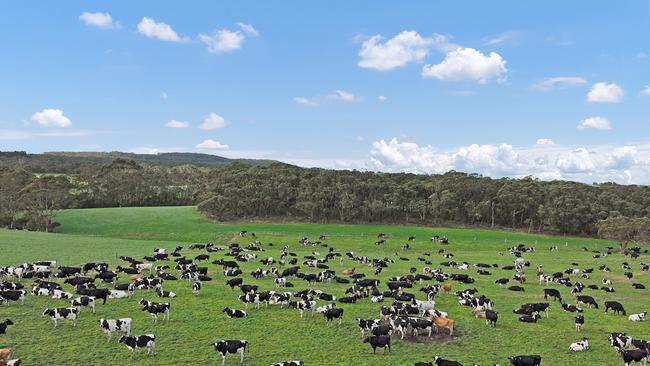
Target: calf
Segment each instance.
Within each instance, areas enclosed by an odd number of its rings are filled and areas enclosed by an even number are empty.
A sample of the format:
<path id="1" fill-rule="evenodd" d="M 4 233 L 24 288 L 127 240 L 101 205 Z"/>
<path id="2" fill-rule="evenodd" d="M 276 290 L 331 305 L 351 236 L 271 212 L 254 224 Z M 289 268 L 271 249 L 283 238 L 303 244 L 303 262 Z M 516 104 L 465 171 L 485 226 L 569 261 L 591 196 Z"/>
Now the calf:
<path id="1" fill-rule="evenodd" d="M 541 356 L 537 355 L 533 355 L 531 356 L 519 356 L 509 357 L 508 360 L 509 360 L 511 365 L 514 366 L 540 366 L 541 364 Z"/>
<path id="2" fill-rule="evenodd" d="M 119 339 L 119 343 L 125 344 L 129 350 L 133 353 L 136 349 L 141 348 L 147 348 L 147 354 L 155 355 L 155 338 L 154 334 L 145 334 L 147 335 L 135 336 L 123 336 Z"/>
<path id="3" fill-rule="evenodd" d="M 2 322 L 0 322 L 0 334 L 5 334 L 8 326 L 14 324 L 10 319 L 6 319 Z"/>
<path id="4" fill-rule="evenodd" d="M 363 341 L 363 343 L 369 343 L 373 349 L 373 354 L 375 354 L 377 348 L 383 348 L 389 352 L 391 351 L 391 340 L 390 336 L 386 335 L 382 335 L 378 336 L 372 336 L 366 337 Z"/>
<path id="5" fill-rule="evenodd" d="M 110 319 L 103 319 L 103 318 L 99 320 L 100 329 L 108 334 L 108 339 L 110 342 L 113 333 L 123 333 L 129 336 L 131 330 L 132 318 Z"/>
<path id="6" fill-rule="evenodd" d="M 573 352 L 580 352 L 587 351 L 589 348 L 588 339 L 584 337 L 581 341 L 573 343 L 569 346 L 569 350 Z"/>
<path id="7" fill-rule="evenodd" d="M 46 308 L 42 314 L 44 316 L 49 316 L 53 320 L 55 328 L 56 328 L 58 324 L 58 320 L 71 320 L 73 325 L 76 326 L 77 317 L 79 312 L 79 308 L 73 307 L 71 308 Z"/>
<path id="8" fill-rule="evenodd" d="M 243 363 L 244 353 L 248 345 L 248 341 L 244 340 L 223 340 L 213 344 L 216 352 L 222 355 L 222 364 L 225 364 L 226 356 L 229 354 L 240 354 L 240 363 Z"/>
<path id="9" fill-rule="evenodd" d="M 622 304 L 618 302 L 614 301 L 606 301 L 605 304 L 605 312 L 607 313 L 610 309 L 614 312 L 618 314 L 621 314 L 626 315 L 626 312 Z"/>
<path id="10" fill-rule="evenodd" d="M 222 310 L 229 318 L 242 318 L 247 316 L 248 315 L 247 312 L 235 309 L 231 309 L 227 307 Z"/>
<path id="11" fill-rule="evenodd" d="M 199 295 L 201 288 L 201 282 L 197 282 L 199 281 L 195 282 L 194 282 L 192 286 L 192 293 L 197 296 Z"/>
<path id="12" fill-rule="evenodd" d="M 78 308 L 82 306 L 91 308 L 93 313 L 95 313 L 95 298 L 93 297 L 83 296 L 71 301 L 71 307 L 76 307 Z"/>

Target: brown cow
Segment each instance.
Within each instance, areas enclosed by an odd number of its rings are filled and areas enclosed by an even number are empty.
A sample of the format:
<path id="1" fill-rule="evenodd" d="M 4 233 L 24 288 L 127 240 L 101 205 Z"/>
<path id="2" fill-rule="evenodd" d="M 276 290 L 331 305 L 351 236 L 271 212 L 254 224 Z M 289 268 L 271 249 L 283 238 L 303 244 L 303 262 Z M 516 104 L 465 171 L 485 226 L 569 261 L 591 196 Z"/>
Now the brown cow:
<path id="1" fill-rule="evenodd" d="M 131 275 L 130 278 L 131 282 L 136 282 L 142 279 L 144 276 L 140 274 L 136 275 Z"/>
<path id="2" fill-rule="evenodd" d="M 472 313 L 477 319 L 482 318 L 486 318 L 486 311 L 477 309 L 474 309 Z"/>
<path id="3" fill-rule="evenodd" d="M 450 333 L 449 334 L 451 337 L 453 333 L 454 322 L 455 321 L 451 319 L 434 316 L 433 316 L 429 319 L 434 322 L 433 323 L 436 329 L 441 328 L 448 329 Z"/>
<path id="4" fill-rule="evenodd" d="M 452 284 L 446 283 L 447 284 L 443 284 L 442 288 L 444 293 L 451 293 L 452 289 Z"/>
<path id="5" fill-rule="evenodd" d="M 12 350 L 10 349 L 12 348 L 4 348 L 0 349 L 0 360 L 6 361 L 8 360 Z"/>
<path id="6" fill-rule="evenodd" d="M 348 275 L 347 276 L 351 275 L 355 273 L 355 269 L 357 268 L 353 268 L 351 269 L 346 269 L 341 272 L 343 276 L 344 275 Z"/>

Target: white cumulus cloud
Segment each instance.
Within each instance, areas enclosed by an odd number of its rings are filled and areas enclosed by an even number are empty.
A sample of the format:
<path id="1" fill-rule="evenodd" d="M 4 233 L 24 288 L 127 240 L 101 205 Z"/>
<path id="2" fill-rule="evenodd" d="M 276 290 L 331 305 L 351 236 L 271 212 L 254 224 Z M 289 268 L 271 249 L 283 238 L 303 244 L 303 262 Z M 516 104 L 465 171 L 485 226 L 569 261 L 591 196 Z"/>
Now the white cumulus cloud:
<path id="1" fill-rule="evenodd" d="M 69 127 L 73 124 L 70 119 L 64 115 L 63 111 L 59 109 L 53 109 L 47 108 L 35 113 L 31 116 L 31 120 L 35 122 L 44 127 L 54 127 L 65 128 Z"/>
<path id="2" fill-rule="evenodd" d="M 623 100 L 624 96 L 624 92 L 621 87 L 614 83 L 609 84 L 604 82 L 598 82 L 593 85 L 591 89 L 588 93 L 587 98 L 588 102 L 593 103 L 617 103 Z"/>
<path id="3" fill-rule="evenodd" d="M 119 28 L 119 23 L 114 21 L 109 13 L 95 12 L 84 12 L 79 16 L 79 20 L 90 26 L 92 26 L 107 29 Z"/>
<path id="4" fill-rule="evenodd" d="M 241 22 L 238 22 L 237 24 L 247 35 L 252 36 L 258 36 L 259 34 L 259 32 L 250 24 L 245 23 Z"/>
<path id="5" fill-rule="evenodd" d="M 387 97 L 383 95 L 379 95 L 378 97 L 377 95 L 377 100 L 381 102 L 383 102 L 387 100 Z"/>
<path id="6" fill-rule="evenodd" d="M 428 64 L 423 67 L 422 72 L 422 77 L 430 77 L 442 80 L 454 81 L 463 80 L 474 80 L 480 83 L 486 83 L 493 78 L 500 78 L 507 73 L 506 62 L 497 52 L 492 52 L 487 56 L 475 49 L 471 48 L 460 48 L 447 53 L 444 60 L 438 64 Z"/>
<path id="7" fill-rule="evenodd" d="M 301 105 L 312 106 L 318 106 L 319 104 L 320 103 L 316 100 L 301 96 L 297 96 L 299 97 L 294 97 L 293 100 L 296 103 Z"/>
<path id="8" fill-rule="evenodd" d="M 166 125 L 167 127 L 172 128 L 178 129 L 183 128 L 187 128 L 191 125 L 188 122 L 175 120 L 170 120 Z"/>
<path id="9" fill-rule="evenodd" d="M 557 89 L 561 89 L 578 86 L 582 85 L 587 83 L 587 80 L 581 77 L 574 77 L 551 77 L 540 81 L 532 85 L 532 89 L 540 91 L 549 91 Z"/>
<path id="10" fill-rule="evenodd" d="M 199 127 L 200 129 L 207 130 L 217 129 L 222 128 L 226 126 L 226 122 L 224 118 L 221 116 L 213 112 L 210 113 L 210 114 L 205 117 L 203 122 Z"/>
<path id="11" fill-rule="evenodd" d="M 197 150 L 198 149 L 227 149 L 230 147 L 229 146 L 218 141 L 211 139 L 207 139 L 202 142 L 196 145 Z"/>
<path id="12" fill-rule="evenodd" d="M 598 116 L 593 116 L 595 117 L 590 117 L 585 119 L 578 125 L 578 129 L 584 130 L 585 129 L 611 130 L 611 123 L 607 118 Z"/>
<path id="13" fill-rule="evenodd" d="M 359 52 L 360 60 L 357 62 L 359 67 L 382 71 L 386 71 L 407 65 L 409 63 L 422 61 L 429 51 L 429 48 L 433 45 L 434 39 L 423 37 L 415 31 L 407 31 L 405 30 L 390 39 L 386 40 L 380 35 L 375 35 L 363 42 Z"/>
<path id="14" fill-rule="evenodd" d="M 222 29 L 216 31 L 213 35 L 199 34 L 199 40 L 207 45 L 208 52 L 213 53 L 225 53 L 234 51 L 240 49 L 246 37 L 242 31 L 233 31 L 226 29 Z"/>
<path id="15" fill-rule="evenodd" d="M 641 95 L 646 96 L 650 96 L 650 86 L 645 86 L 645 87 L 640 93 Z"/>
<path id="16" fill-rule="evenodd" d="M 166 23 L 162 22 L 156 22 L 153 18 L 147 17 L 143 17 L 141 21 L 137 25 L 138 32 L 150 38 L 155 38 L 163 41 L 176 42 L 185 42 L 189 40 L 184 37 L 180 37 L 172 27 Z"/>

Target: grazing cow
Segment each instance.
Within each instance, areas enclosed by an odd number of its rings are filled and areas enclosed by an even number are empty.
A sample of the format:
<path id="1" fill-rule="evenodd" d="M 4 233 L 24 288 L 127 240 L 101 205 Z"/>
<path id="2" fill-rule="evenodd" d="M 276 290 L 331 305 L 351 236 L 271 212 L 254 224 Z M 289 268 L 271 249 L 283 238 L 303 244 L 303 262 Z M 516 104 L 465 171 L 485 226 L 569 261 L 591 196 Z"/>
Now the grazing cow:
<path id="1" fill-rule="evenodd" d="M 540 366 L 541 364 L 541 356 L 537 355 L 534 355 L 530 356 L 519 356 L 509 357 L 508 359 L 510 362 L 512 366 Z"/>
<path id="2" fill-rule="evenodd" d="M 103 299 L 103 304 L 105 304 L 107 299 L 110 292 L 108 289 L 86 289 L 78 287 L 77 288 L 77 294 L 87 296 L 91 296 L 96 298 L 97 299 Z"/>
<path id="3" fill-rule="evenodd" d="M 383 348 L 389 352 L 391 351 L 391 337 L 387 335 L 381 335 L 379 336 L 372 336 L 366 337 L 363 341 L 363 343 L 369 343 L 373 349 L 373 354 L 375 354 L 377 348 Z"/>
<path id="4" fill-rule="evenodd" d="M 614 312 L 618 314 L 621 314 L 626 315 L 626 312 L 622 304 L 616 301 L 606 301 L 605 304 L 605 312 L 607 313 L 610 309 Z"/>
<path id="5" fill-rule="evenodd" d="M 548 297 L 552 297 L 554 300 L 558 300 L 562 301 L 562 298 L 560 292 L 556 289 L 543 289 L 544 294 L 544 298 L 547 299 Z"/>
<path id="6" fill-rule="evenodd" d="M 441 357 L 435 356 L 433 358 L 435 365 L 440 366 L 462 366 L 462 364 L 456 361 L 442 359 Z"/>
<path id="7" fill-rule="evenodd" d="M 583 338 L 581 341 L 573 343 L 569 346 L 569 350 L 573 352 L 580 352 L 587 351 L 589 348 L 588 338 Z"/>
<path id="8" fill-rule="evenodd" d="M 227 307 L 222 310 L 229 318 L 242 318 L 247 316 L 248 315 L 247 312 L 241 310 L 233 309 Z"/>
<path id="9" fill-rule="evenodd" d="M 286 361 L 273 364 L 270 366 L 304 366 L 304 365 L 303 361 L 297 360 L 293 360 L 295 361 Z"/>
<path id="10" fill-rule="evenodd" d="M 227 285 L 231 287 L 231 289 L 234 289 L 234 287 L 238 287 L 242 285 L 243 283 L 243 279 L 241 278 L 234 278 L 227 281 L 226 284 Z"/>
<path id="11" fill-rule="evenodd" d="M 145 334 L 147 335 L 133 336 L 122 336 L 118 342 L 126 345 L 129 350 L 133 353 L 136 349 L 141 348 L 147 348 L 147 354 L 155 355 L 155 338 L 154 334 Z"/>
<path id="12" fill-rule="evenodd" d="M 433 321 L 433 325 L 435 326 L 437 332 L 438 327 L 439 328 L 449 329 L 449 335 L 451 336 L 453 335 L 454 321 L 454 320 L 449 319 L 437 316 L 432 316 L 428 319 L 432 321 Z"/>
<path id="13" fill-rule="evenodd" d="M 244 353 L 249 343 L 248 341 L 244 340 L 223 340 L 213 344 L 216 352 L 222 355 L 222 364 L 225 364 L 226 356 L 229 354 L 240 354 L 240 363 L 243 363 L 244 357 Z"/>
<path id="14" fill-rule="evenodd" d="M 103 319 L 103 318 L 99 320 L 100 329 L 108 334 L 108 339 L 110 342 L 113 333 L 123 333 L 129 336 L 131 331 L 132 318 L 110 319 Z"/>
<path id="15" fill-rule="evenodd" d="M 628 366 L 633 362 L 646 364 L 649 354 L 648 349 L 637 349 L 635 350 L 624 350 L 620 353 L 626 366 Z"/>
<path id="16" fill-rule="evenodd" d="M 58 320 L 68 320 L 72 321 L 73 326 L 76 326 L 77 317 L 79 312 L 79 308 L 73 307 L 69 308 L 46 308 L 42 314 L 44 316 L 48 316 L 52 319 L 54 323 L 54 327 L 56 328 L 58 324 Z"/>
<path id="17" fill-rule="evenodd" d="M 498 313 L 492 310 L 486 310 L 485 313 L 486 323 L 495 327 L 498 320 Z"/>
<path id="18" fill-rule="evenodd" d="M 95 313 L 95 299 L 94 297 L 82 296 L 83 297 L 78 297 L 78 298 L 71 301 L 71 307 L 76 307 L 78 308 L 82 306 L 91 308 L 93 313 Z"/>
<path id="19" fill-rule="evenodd" d="M 198 296 L 200 292 L 201 288 L 201 282 L 197 282 L 199 281 L 195 282 L 194 282 L 192 286 L 192 292 L 193 294 Z"/>
<path id="20" fill-rule="evenodd" d="M 597 310 L 599 307 L 594 298 L 590 296 L 584 295 L 581 295 L 577 296 L 577 303 L 587 305 L 590 309 L 593 305 Z"/>
<path id="21" fill-rule="evenodd" d="M 633 322 L 641 322 L 646 320 L 646 318 L 647 312 L 642 312 L 644 313 L 633 314 L 628 317 L 629 320 Z"/>
<path id="22" fill-rule="evenodd" d="M 8 326 L 14 324 L 10 319 L 6 319 L 2 322 L 0 322 L 0 334 L 5 334 Z"/>
<path id="23" fill-rule="evenodd" d="M 584 315 L 577 315 L 579 316 L 575 317 L 575 324 L 576 330 L 577 332 L 581 331 L 584 325 L 585 321 Z"/>
<path id="24" fill-rule="evenodd" d="M 339 325 L 341 324 L 344 312 L 344 309 L 340 308 L 330 308 L 332 309 L 328 309 L 323 313 L 326 319 L 326 321 L 328 325 L 332 325 L 334 319 L 338 319 L 339 321 Z"/>
<path id="25" fill-rule="evenodd" d="M 171 304 L 167 303 L 162 303 L 152 302 L 142 299 L 138 304 L 143 305 L 142 311 L 146 311 L 149 312 L 154 322 L 158 321 L 157 320 L 158 314 L 163 314 L 165 320 L 169 321 L 170 317 Z"/>

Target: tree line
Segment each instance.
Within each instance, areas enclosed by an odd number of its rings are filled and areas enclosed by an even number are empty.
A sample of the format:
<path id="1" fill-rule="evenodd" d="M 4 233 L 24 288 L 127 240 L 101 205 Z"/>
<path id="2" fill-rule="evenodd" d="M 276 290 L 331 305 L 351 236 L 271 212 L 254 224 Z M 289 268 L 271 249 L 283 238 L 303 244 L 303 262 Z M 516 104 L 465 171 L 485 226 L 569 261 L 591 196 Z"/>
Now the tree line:
<path id="1" fill-rule="evenodd" d="M 608 184 L 590 184 L 561 181 L 542 181 L 528 177 L 521 179 L 496 179 L 453 171 L 437 175 L 428 175 L 311 169 L 278 163 L 263 166 L 237 163 L 222 166 L 158 165 L 117 158 L 107 164 L 89 164 L 65 174 L 36 174 L 21 166 L 6 164 L 0 166 L 0 225 L 47 231 L 56 228 L 56 211 L 65 208 L 190 205 L 197 205 L 203 215 L 217 221 L 250 220 L 318 222 L 323 223 L 368 223 L 434 225 L 456 225 L 507 228 L 542 233 L 556 233 L 607 237 L 621 241 L 647 241 L 650 236 L 650 186 Z"/>

